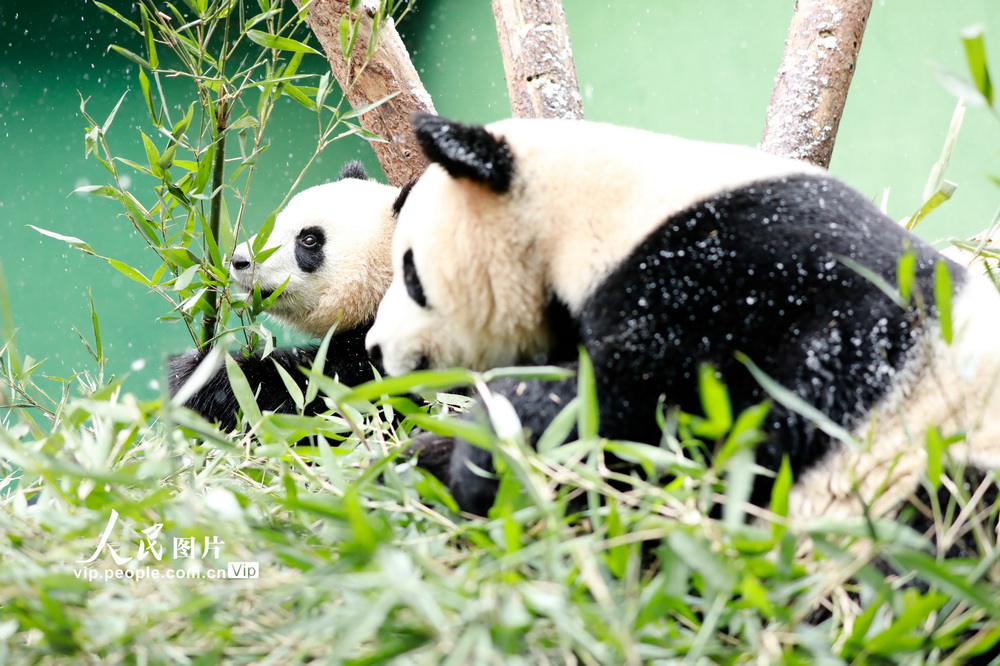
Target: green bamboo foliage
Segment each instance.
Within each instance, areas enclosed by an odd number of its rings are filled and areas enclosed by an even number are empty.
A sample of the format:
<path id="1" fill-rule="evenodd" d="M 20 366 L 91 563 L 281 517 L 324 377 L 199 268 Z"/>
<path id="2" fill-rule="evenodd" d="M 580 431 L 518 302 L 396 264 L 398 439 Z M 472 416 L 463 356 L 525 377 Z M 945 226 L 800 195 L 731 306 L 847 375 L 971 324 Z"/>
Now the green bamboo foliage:
<path id="1" fill-rule="evenodd" d="M 170 309 L 160 320 L 182 323 L 199 349 L 209 346 L 230 333 L 241 332 L 247 348 L 269 341 L 270 333 L 254 320 L 279 294 L 262 299 L 258 292 L 242 300 L 230 291 L 227 277 L 229 257 L 244 233 L 244 214 L 260 156 L 269 148 L 267 128 L 278 100 L 288 96 L 316 115 L 317 146 L 290 187 L 282 205 L 288 200 L 315 159 L 335 140 L 354 133 L 379 141 L 354 120 L 365 110 L 350 110 L 328 76 L 300 72 L 303 58 L 322 56 L 310 43 L 311 34 L 304 20 L 306 9 L 299 10 L 287 0 L 263 0 L 253 3 L 236 0 L 190 0 L 181 6 L 150 0 L 138 2 L 139 22 L 132 21 L 104 3 L 94 3 L 128 27 L 135 36 L 133 42 L 108 47 L 138 68 L 139 91 L 148 111 L 148 122 L 138 130 L 146 160 L 139 162 L 120 156 L 111 143 L 130 140 L 112 125 L 128 90 L 102 123 L 93 118 L 83 97 L 80 110 L 87 123 L 85 139 L 86 154 L 101 163 L 110 176 L 110 183 L 76 190 L 118 201 L 140 240 L 155 253 L 159 265 L 149 274 L 115 258 L 98 255 L 85 241 L 38 228 L 41 232 L 97 257 L 167 301 Z M 253 247 L 257 260 L 266 258 L 264 247 L 280 206 L 264 221 Z M 382 1 L 377 12 L 385 19 L 395 11 L 405 13 L 413 3 Z M 134 175 L 153 185 L 135 193 L 125 186 Z M 184 92 L 163 84 L 170 78 L 191 83 Z"/>
<path id="2" fill-rule="evenodd" d="M 565 369 L 428 370 L 348 388 L 312 369 L 309 389 L 292 394 L 298 406 L 323 396 L 331 410 L 318 416 L 261 413 L 236 365 L 228 364 L 247 431 L 225 434 L 193 413 L 160 400 L 142 401 L 100 375 L 107 352 L 96 307 L 80 334 L 99 372 L 43 381 L 44 362 L 18 354 L 3 273 L 0 269 L 0 641 L 1 664 L 678 664 L 995 664 L 1000 650 L 1000 551 L 995 547 L 1000 505 L 981 502 L 993 479 L 968 481 L 945 453 L 955 436 L 932 429 L 926 435 L 933 530 L 924 534 L 878 516 L 820 518 L 801 528 L 787 523 L 793 477 L 788 460 L 776 473 L 768 512 L 746 503 L 748 483 L 760 471 L 749 457 L 768 409 L 777 404 L 804 415 L 835 436 L 844 434 L 744 358 L 769 399 L 739 414 L 713 368 L 699 368 L 699 409 L 686 415 L 662 401 L 662 440 L 654 445 L 600 438 L 594 369 L 582 354 L 576 396 L 531 447 L 510 405 L 488 390 L 500 378 L 568 379 Z M 162 263 L 147 273 L 99 254 L 83 239 L 41 232 L 110 264 L 170 302 L 168 319 L 184 321 L 196 342 L 204 339 L 204 318 L 215 318 L 217 340 L 230 313 L 264 307 L 259 294 L 240 304 L 225 289 L 225 261 L 240 234 L 241 213 L 272 105 L 284 93 L 318 114 L 319 145 L 352 128 L 331 98 L 329 77 L 305 78 L 296 71 L 306 53 L 262 34 L 308 44 L 299 14 L 282 13 L 275 2 L 242 3 L 189 0 L 181 8 L 145 3 L 130 26 L 137 39 L 114 49 L 134 64 L 152 122 L 127 138 L 144 146 L 143 163 L 126 161 L 112 152 L 115 110 L 100 122 L 88 116 L 87 149 L 109 171 L 109 183 L 88 190 L 115 201 Z M 401 455 L 416 428 L 461 438 L 491 451 L 504 476 L 496 503 L 485 518 L 460 514 L 446 487 Z M 914 258 L 903 255 L 895 280 L 877 284 L 901 303 L 948 310 L 949 276 L 940 268 L 931 294 L 914 289 Z M 119 522 L 108 544 L 133 559 L 144 544 L 165 546 L 160 556 L 118 565 L 108 553 L 86 566 L 111 515 Z M 960 557 L 934 556 L 928 540 L 971 534 L 979 548 Z M 174 540 L 222 541 L 216 558 L 186 559 L 168 548 Z M 489 403 L 483 420 L 459 419 L 451 413 L 470 399 L 447 391 L 467 386 Z M 211 568 L 250 562 L 260 565 L 257 579 L 194 576 Z M 185 76 L 193 85 L 192 100 L 164 100 L 166 76 Z M 992 106 L 986 75 L 976 75 L 976 37 L 968 37 L 973 87 Z M 139 174 L 154 185 L 136 196 L 122 186 L 123 176 Z M 233 59 L 231 40 L 261 58 Z M 407 395 L 428 395 L 431 408 L 417 408 Z M 213 231 L 213 200 L 223 193 Z M 310 435 L 313 446 L 291 446 Z"/>

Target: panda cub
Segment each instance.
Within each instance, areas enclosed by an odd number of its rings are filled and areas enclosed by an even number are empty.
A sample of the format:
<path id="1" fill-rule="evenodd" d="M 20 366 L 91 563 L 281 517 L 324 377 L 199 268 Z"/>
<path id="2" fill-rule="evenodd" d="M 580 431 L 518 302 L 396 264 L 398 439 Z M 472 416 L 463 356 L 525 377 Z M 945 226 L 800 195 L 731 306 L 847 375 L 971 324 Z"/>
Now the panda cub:
<path id="1" fill-rule="evenodd" d="M 1000 374 L 1000 296 L 991 282 L 948 259 L 886 217 L 863 196 L 819 168 L 744 147 L 707 143 L 586 121 L 505 120 L 483 128 L 423 114 L 414 118 L 414 130 L 431 165 L 413 186 L 399 216 L 392 252 L 394 277 L 367 338 L 370 354 L 395 376 L 418 368 L 460 365 L 476 369 L 575 357 L 578 344 L 590 355 L 595 371 L 601 436 L 658 445 L 662 436 L 656 417 L 659 401 L 699 414 L 698 371 L 704 363 L 715 369 L 728 388 L 734 414 L 770 399 L 759 380 L 762 372 L 810 407 L 801 410 L 795 401 L 773 402 L 762 428 L 766 439 L 756 449 L 756 463 L 774 473 L 787 455 L 795 478 L 789 501 L 791 520 L 857 515 L 866 507 L 879 516 L 913 494 L 926 470 L 925 437 L 929 428 L 940 427 L 944 436 L 965 435 L 950 451 L 982 469 L 996 469 L 1000 461 L 1000 391 L 993 390 Z M 468 443 L 446 441 L 447 459 L 436 442 L 433 468 L 465 510 L 485 515 L 495 497 L 496 483 L 481 473 L 493 469 L 491 454 Z M 498 386 L 511 399 L 525 427 L 537 437 L 575 392 L 575 381 Z M 773 480 L 762 473 L 753 490 L 751 501 L 766 506 Z M 910 264 L 909 293 L 899 295 L 897 271 Z"/>
<path id="2" fill-rule="evenodd" d="M 267 248 L 280 247 L 260 264 L 252 261 L 250 251 L 252 240 L 237 246 L 230 263 L 230 273 L 237 287 L 249 293 L 257 284 L 265 298 L 287 280 L 288 284 L 268 312 L 283 323 L 315 338 L 321 338 L 334 326 L 323 371 L 348 385 L 360 384 L 375 377 L 363 342 L 391 277 L 390 247 L 398 209 L 399 189 L 370 180 L 360 162 L 351 162 L 342 169 L 337 181 L 309 188 L 293 197 L 277 217 Z M 279 348 L 267 357 L 232 355 L 248 379 L 262 410 L 286 412 L 295 408 L 275 365 L 281 366 L 304 389 L 307 377 L 299 368 L 308 367 L 316 356 L 318 344 L 304 348 Z M 223 367 L 184 404 L 225 429 L 236 428 L 236 414 L 239 407 Z M 168 361 L 169 393 L 174 396 L 207 354 L 193 349 Z M 307 413 L 315 413 L 324 407 L 320 399 L 307 406 Z"/>

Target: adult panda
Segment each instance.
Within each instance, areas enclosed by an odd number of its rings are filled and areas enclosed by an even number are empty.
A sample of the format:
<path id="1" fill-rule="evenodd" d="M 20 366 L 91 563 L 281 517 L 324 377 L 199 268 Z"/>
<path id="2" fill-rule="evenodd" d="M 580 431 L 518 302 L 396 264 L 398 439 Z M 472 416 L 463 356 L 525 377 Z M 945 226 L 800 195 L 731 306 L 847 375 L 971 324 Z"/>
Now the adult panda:
<path id="1" fill-rule="evenodd" d="M 741 147 L 708 143 L 585 121 L 506 120 L 482 128 L 425 115 L 414 117 L 414 130 L 431 165 L 413 187 L 401 211 L 393 244 L 394 278 L 367 338 L 370 354 L 394 375 L 420 368 L 459 365 L 475 368 L 572 358 L 581 343 L 594 363 L 601 436 L 657 444 L 663 437 L 655 417 L 660 398 L 688 412 L 699 413 L 698 370 L 702 363 L 715 367 L 727 386 L 736 412 L 768 399 L 750 364 L 825 416 L 822 426 L 782 403 L 773 404 L 762 427 L 767 439 L 756 448 L 757 464 L 774 472 L 787 455 L 795 478 L 789 502 L 792 520 L 857 515 L 863 501 L 877 516 L 914 494 L 926 469 L 925 434 L 931 426 L 966 436 L 950 450 L 980 468 L 995 469 L 1000 461 L 1000 391 L 993 390 L 1000 374 L 1000 297 L 994 284 L 949 260 L 887 218 L 864 197 L 819 168 Z M 492 469 L 491 454 L 466 442 L 430 439 L 431 469 L 449 486 L 461 508 L 484 515 L 493 501 L 497 483 L 481 474 Z M 537 436 L 576 390 L 574 381 L 498 386 L 512 400 L 525 426 Z M 771 478 L 761 474 L 750 498 L 763 506 L 770 496 Z M 909 299 L 895 294 L 900 266 L 911 265 Z M 951 344 L 942 340 L 942 328 L 950 328 Z"/>
<path id="2" fill-rule="evenodd" d="M 279 248 L 260 263 L 253 262 L 250 250 L 251 240 L 236 247 L 230 262 L 230 273 L 237 288 L 250 292 L 257 284 L 265 297 L 287 281 L 286 286 L 268 312 L 283 323 L 311 337 L 322 339 L 333 326 L 337 328 L 329 343 L 323 372 L 348 385 L 360 384 L 375 377 L 363 343 L 379 303 L 391 280 L 390 241 L 399 209 L 400 189 L 370 179 L 359 161 L 344 166 L 336 181 L 312 187 L 294 196 L 277 217 L 266 248 Z M 238 354 L 233 355 L 255 393 L 261 410 L 283 412 L 294 410 L 294 404 L 276 367 L 280 366 L 304 389 L 307 379 L 301 369 L 310 366 L 318 351 L 318 344 L 305 347 L 278 348 L 264 359 L 258 352 L 248 357 Z M 235 429 L 238 405 L 224 368 L 217 372 L 183 404 L 226 429 Z M 168 361 L 169 394 L 175 395 L 207 356 L 205 351 L 191 350 Z M 305 408 L 308 413 L 315 413 L 325 406 L 319 398 Z"/>

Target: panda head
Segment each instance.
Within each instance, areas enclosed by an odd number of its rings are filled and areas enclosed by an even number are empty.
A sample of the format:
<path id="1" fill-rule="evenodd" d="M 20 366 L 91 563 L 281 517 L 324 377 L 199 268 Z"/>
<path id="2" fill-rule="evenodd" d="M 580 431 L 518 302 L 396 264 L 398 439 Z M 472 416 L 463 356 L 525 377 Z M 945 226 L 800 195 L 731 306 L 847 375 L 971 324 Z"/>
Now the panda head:
<path id="1" fill-rule="evenodd" d="M 484 126 L 465 125 L 435 116 L 416 115 L 413 129 L 430 164 L 414 185 L 402 209 L 392 247 L 394 277 L 366 343 L 373 357 L 382 360 L 390 375 L 421 368 L 459 365 L 475 369 L 546 360 L 554 341 L 549 314 L 553 305 L 575 315 L 602 281 L 657 226 L 673 214 L 722 190 L 763 178 L 821 171 L 804 164 L 771 156 L 749 148 L 693 141 L 598 123 L 572 121 L 511 119 Z"/>
<path id="2" fill-rule="evenodd" d="M 333 325 L 342 331 L 370 323 L 391 279 L 390 253 L 396 210 L 394 205 L 401 190 L 369 179 L 360 163 L 352 162 L 343 168 L 337 181 L 312 187 L 296 195 L 279 214 L 265 248 L 279 248 L 262 262 L 253 262 L 250 246 L 253 239 L 235 248 L 230 267 L 232 278 L 240 289 L 250 291 L 258 284 L 263 295 L 268 295 L 287 281 L 287 285 L 268 312 L 286 324 L 314 337 L 322 337 Z"/>

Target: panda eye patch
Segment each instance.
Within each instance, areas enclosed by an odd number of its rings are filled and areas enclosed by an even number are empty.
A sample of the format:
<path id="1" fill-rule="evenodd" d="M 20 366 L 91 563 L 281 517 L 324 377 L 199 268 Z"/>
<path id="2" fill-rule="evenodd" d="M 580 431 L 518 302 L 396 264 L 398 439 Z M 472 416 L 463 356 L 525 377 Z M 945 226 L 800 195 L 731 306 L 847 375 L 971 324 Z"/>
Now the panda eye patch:
<path id="1" fill-rule="evenodd" d="M 427 300 L 416 268 L 414 262 L 412 248 L 404 254 L 402 263 L 403 279 L 407 292 L 411 299 L 421 307 L 427 307 Z"/>
<path id="2" fill-rule="evenodd" d="M 307 227 L 298 233 L 295 240 L 295 258 L 299 268 L 306 273 L 312 273 L 318 270 L 324 263 L 324 257 L 323 246 L 325 242 L 325 233 L 321 227 Z"/>
<path id="3" fill-rule="evenodd" d="M 310 227 L 302 229 L 297 235 L 296 239 L 298 246 L 308 249 L 315 249 L 321 247 L 325 242 L 325 235 L 322 229 L 318 227 Z"/>

